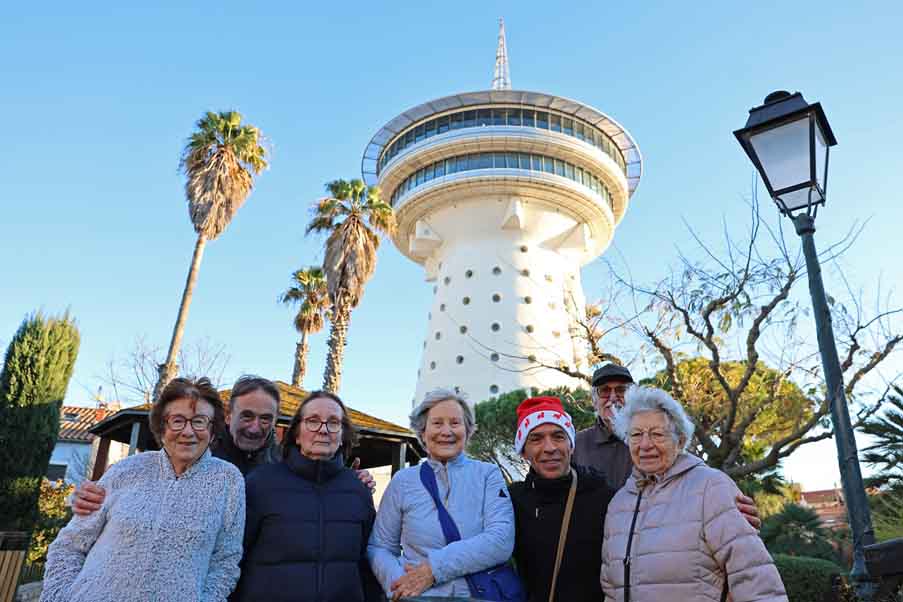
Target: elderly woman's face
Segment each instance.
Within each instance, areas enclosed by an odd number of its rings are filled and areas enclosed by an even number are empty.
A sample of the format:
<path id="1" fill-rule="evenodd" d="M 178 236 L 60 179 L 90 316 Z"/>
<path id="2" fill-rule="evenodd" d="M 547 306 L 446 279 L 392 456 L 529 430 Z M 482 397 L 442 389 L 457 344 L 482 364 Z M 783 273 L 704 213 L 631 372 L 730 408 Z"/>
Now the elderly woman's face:
<path id="1" fill-rule="evenodd" d="M 656 410 L 637 413 L 632 417 L 628 433 L 629 449 L 634 465 L 643 473 L 647 475 L 660 475 L 669 469 L 674 463 L 679 451 L 678 445 L 674 438 L 670 420 L 664 412 Z"/>
<path id="2" fill-rule="evenodd" d="M 297 431 L 296 442 L 302 455 L 312 460 L 328 460 L 334 457 L 341 441 L 342 435 L 342 409 L 334 400 L 323 397 L 318 397 L 305 404 L 302 410 L 302 418 Z"/>
<path id="3" fill-rule="evenodd" d="M 462 408 L 456 400 L 445 400 L 432 407 L 426 416 L 426 424 L 423 436 L 429 456 L 433 459 L 441 462 L 445 462 L 456 457 L 463 451 L 466 441 L 466 425 Z"/>
<path id="4" fill-rule="evenodd" d="M 206 450 L 210 442 L 213 420 L 215 413 L 213 406 L 208 402 L 201 400 L 197 401 L 187 398 L 181 398 L 171 402 L 166 406 L 163 419 L 164 425 L 162 440 L 163 446 L 171 461 L 176 472 L 180 473 L 197 460 Z"/>

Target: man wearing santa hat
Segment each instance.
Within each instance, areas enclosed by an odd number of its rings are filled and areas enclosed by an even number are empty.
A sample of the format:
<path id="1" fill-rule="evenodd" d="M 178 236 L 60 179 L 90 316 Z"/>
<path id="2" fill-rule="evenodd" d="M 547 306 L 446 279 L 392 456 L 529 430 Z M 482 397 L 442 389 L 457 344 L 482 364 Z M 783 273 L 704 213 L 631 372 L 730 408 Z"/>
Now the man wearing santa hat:
<path id="1" fill-rule="evenodd" d="M 571 465 L 576 435 L 571 418 L 564 410 L 561 400 L 555 397 L 533 397 L 522 402 L 517 410 L 518 421 L 514 448 L 531 465 L 525 481 L 510 485 L 510 492 L 515 512 L 516 538 L 514 554 L 519 572 L 528 590 L 528 602 L 549 602 L 554 580 L 555 600 L 562 602 L 598 602 L 603 596 L 598 576 L 600 568 L 604 518 L 607 507 L 615 492 L 607 483 L 604 475 L 590 468 Z M 569 506 L 570 514 L 567 531 L 563 533 L 563 517 Z"/>

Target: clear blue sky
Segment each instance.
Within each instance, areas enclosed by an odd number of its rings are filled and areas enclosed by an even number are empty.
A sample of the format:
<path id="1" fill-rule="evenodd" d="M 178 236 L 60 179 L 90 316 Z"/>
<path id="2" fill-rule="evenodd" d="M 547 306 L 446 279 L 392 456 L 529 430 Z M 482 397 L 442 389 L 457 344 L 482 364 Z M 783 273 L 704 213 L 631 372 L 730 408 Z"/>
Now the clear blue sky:
<path id="1" fill-rule="evenodd" d="M 54 313 L 70 307 L 82 331 L 82 347 L 67 403 L 88 403 L 111 356 L 126 353 L 137 335 L 163 347 L 168 342 L 195 237 L 188 219 L 177 162 L 182 145 L 203 111 L 237 109 L 265 132 L 273 146 L 272 165 L 222 238 L 208 245 L 188 323 L 187 341 L 208 337 L 229 347 L 228 381 L 245 371 L 289 380 L 295 339 L 290 311 L 275 302 L 294 268 L 320 262 L 322 241 L 303 238 L 309 205 L 329 179 L 358 177 L 363 148 L 379 126 L 410 106 L 450 93 L 488 88 L 492 76 L 498 16 L 505 16 L 514 88 L 548 92 L 584 101 L 611 115 L 633 134 L 645 157 L 645 176 L 614 241 L 639 280 L 658 280 L 690 237 L 679 223 L 683 218 L 717 238 L 722 216 L 742 221 L 752 170 L 730 132 L 745 122 L 747 110 L 774 89 L 798 90 L 823 104 L 840 143 L 832 154 L 828 208 L 818 217 L 819 241 L 837 239 L 853 220 L 872 218 L 862 239 L 843 262 L 853 283 L 869 287 L 881 276 L 887 289 L 899 286 L 899 225 L 903 219 L 899 193 L 903 45 L 899 36 L 903 7 L 900 3 L 760 2 L 754 8 L 736 3 L 547 3 L 483 2 L 310 3 L 15 3 L 5 7 L 0 26 L 0 113 L 5 117 L 0 157 L 0 254 L 3 258 L 0 301 L 0 340 L 5 345 L 25 314 L 39 307 Z M 430 297 L 420 269 L 386 243 L 361 307 L 352 318 L 342 395 L 355 407 L 402 423 L 410 406 Z M 325 354 L 325 333 L 313 340 L 308 387 L 319 385 Z M 584 271 L 584 286 L 592 299 L 599 267 Z M 789 465 L 790 476 L 806 482 L 803 470 Z M 829 475 L 811 485 L 831 485 Z"/>

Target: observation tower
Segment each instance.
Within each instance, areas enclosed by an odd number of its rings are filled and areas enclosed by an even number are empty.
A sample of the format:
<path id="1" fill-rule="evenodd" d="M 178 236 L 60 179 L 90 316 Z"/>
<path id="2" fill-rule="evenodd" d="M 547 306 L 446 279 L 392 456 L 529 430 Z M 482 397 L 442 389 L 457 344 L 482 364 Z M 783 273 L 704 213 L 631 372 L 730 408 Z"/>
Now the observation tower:
<path id="1" fill-rule="evenodd" d="M 378 185 L 394 209 L 398 227 L 393 241 L 401 253 L 422 266 L 433 293 L 414 400 L 435 387 L 458 388 L 474 403 L 517 388 L 586 385 L 549 366 L 586 370 L 586 351 L 576 318 L 584 315 L 585 301 L 579 268 L 605 252 L 641 178 L 641 152 L 630 134 L 610 117 L 586 104 L 545 93 L 513 90 L 510 81 L 504 26 L 500 21 L 495 71 L 490 90 L 456 94 L 429 101 L 401 113 L 379 130 L 367 146 L 361 163 L 365 182 Z"/>

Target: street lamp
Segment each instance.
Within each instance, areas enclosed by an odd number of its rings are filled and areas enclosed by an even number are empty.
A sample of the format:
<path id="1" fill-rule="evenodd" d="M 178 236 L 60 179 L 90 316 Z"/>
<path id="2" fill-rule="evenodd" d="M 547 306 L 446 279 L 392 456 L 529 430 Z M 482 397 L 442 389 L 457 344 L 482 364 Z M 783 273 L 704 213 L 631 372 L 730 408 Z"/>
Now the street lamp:
<path id="1" fill-rule="evenodd" d="M 771 196 L 782 214 L 793 220 L 796 232 L 801 237 L 807 268 L 817 332 L 817 338 L 826 382 L 843 489 L 853 537 L 854 559 L 851 574 L 858 599 L 868 601 L 873 600 L 875 585 L 867 572 L 863 548 L 875 542 L 866 493 L 859 464 L 857 447 L 850 419 L 831 321 L 813 236 L 815 229 L 814 221 L 818 207 L 825 204 L 829 148 L 837 143 L 820 103 L 807 104 L 800 93 L 790 94 L 784 90 L 767 95 L 763 104 L 750 110 L 746 126 L 733 132 L 760 174 Z"/>

